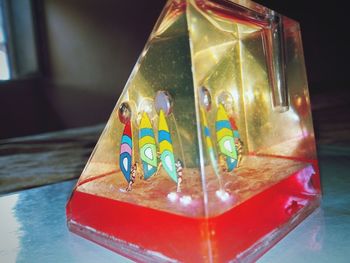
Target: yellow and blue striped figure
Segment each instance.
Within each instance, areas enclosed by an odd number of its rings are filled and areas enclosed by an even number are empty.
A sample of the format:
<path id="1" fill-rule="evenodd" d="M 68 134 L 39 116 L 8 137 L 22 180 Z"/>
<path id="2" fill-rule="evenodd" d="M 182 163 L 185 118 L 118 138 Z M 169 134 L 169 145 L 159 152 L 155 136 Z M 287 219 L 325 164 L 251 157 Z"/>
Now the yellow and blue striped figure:
<path id="1" fill-rule="evenodd" d="M 161 162 L 165 170 L 172 180 L 176 182 L 178 181 L 175 164 L 173 149 L 171 135 L 170 135 L 168 126 L 165 117 L 165 115 L 162 109 L 160 109 L 159 115 L 158 132 L 158 136 L 160 155 Z"/>
<path id="2" fill-rule="evenodd" d="M 143 112 L 140 123 L 139 128 L 139 145 L 140 157 L 142 161 L 142 165 L 144 174 L 144 180 L 149 178 L 156 173 L 157 169 L 157 158 L 156 143 L 154 134 L 152 126 L 149 118 L 147 113 Z"/>
<path id="3" fill-rule="evenodd" d="M 234 135 L 231 124 L 229 120 L 226 112 L 223 105 L 219 104 L 217 113 L 216 124 L 216 129 L 217 141 L 220 153 L 226 157 L 227 169 L 230 173 L 237 165 L 237 151 L 235 146 Z"/>

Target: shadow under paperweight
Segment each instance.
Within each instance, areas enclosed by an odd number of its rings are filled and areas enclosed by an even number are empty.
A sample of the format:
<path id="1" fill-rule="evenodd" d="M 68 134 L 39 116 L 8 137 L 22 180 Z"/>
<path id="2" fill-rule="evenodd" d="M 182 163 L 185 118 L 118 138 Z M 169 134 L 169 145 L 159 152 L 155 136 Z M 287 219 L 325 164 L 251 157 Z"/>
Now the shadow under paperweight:
<path id="1" fill-rule="evenodd" d="M 254 262 L 313 211 L 319 204 L 321 195 L 319 174 L 299 23 L 251 1 L 239 0 L 169 0 L 166 5 L 143 51 L 73 192 L 67 205 L 67 223 L 71 231 L 138 262 Z"/>

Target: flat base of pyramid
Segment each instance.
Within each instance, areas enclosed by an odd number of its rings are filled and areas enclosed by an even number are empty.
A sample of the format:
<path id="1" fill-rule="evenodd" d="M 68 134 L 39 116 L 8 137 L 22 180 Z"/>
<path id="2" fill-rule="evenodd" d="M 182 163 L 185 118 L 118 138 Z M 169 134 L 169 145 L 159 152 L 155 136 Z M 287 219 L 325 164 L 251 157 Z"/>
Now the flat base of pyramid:
<path id="1" fill-rule="evenodd" d="M 92 228 L 81 225 L 72 220 L 68 222 L 68 226 L 70 231 L 82 237 L 90 240 L 98 244 L 119 254 L 139 262 L 169 262 L 176 261 L 165 256 L 157 252 L 153 251 L 148 251 L 138 246 L 115 238 L 107 235 Z"/>
<path id="2" fill-rule="evenodd" d="M 179 262 L 176 260 L 168 257 L 158 252 L 147 250 L 131 243 L 127 243 L 126 241 L 120 240 L 97 231 L 95 229 L 84 226 L 72 220 L 71 219 L 68 223 L 69 230 L 74 233 L 82 237 L 90 240 L 98 244 L 119 254 L 136 261 L 137 262 Z M 233 258 L 228 261 L 247 262 L 254 262 L 271 248 L 292 230 L 319 206 L 319 199 L 315 199 L 314 201 L 310 202 L 309 206 L 301 210 L 297 213 L 286 223 L 268 234 L 256 242 L 255 244 Z"/>
<path id="3" fill-rule="evenodd" d="M 67 207 L 68 225 L 71 231 L 118 253 L 139 262 L 169 262 L 173 261 L 210 262 L 226 262 L 232 260 L 244 260 L 248 262 L 253 262 L 268 250 L 313 211 L 319 204 L 320 192 L 312 187 L 313 182 L 319 182 L 319 173 L 313 174 L 310 182 L 304 182 L 303 178 L 307 168 L 303 168 L 287 177 L 283 180 L 222 214 L 208 218 L 194 217 L 187 217 L 94 195 L 77 191 L 74 192 Z M 318 168 L 316 163 L 313 168 Z"/>

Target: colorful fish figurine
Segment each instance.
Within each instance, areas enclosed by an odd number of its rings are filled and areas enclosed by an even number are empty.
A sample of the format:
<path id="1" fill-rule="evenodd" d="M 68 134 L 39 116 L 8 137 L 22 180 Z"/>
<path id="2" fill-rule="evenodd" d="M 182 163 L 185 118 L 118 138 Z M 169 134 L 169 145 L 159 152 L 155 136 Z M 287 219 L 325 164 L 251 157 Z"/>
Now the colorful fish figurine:
<path id="1" fill-rule="evenodd" d="M 119 165 L 122 172 L 127 182 L 130 182 L 131 178 L 130 173 L 131 175 L 132 161 L 132 137 L 131 122 L 129 119 L 125 124 L 124 130 L 123 133 L 121 140 L 120 148 L 120 152 Z"/>
<path id="2" fill-rule="evenodd" d="M 225 156 L 226 158 L 227 169 L 230 173 L 237 165 L 237 150 L 235 144 L 234 135 L 232 127 L 227 115 L 226 111 L 223 105 L 219 104 L 217 113 L 216 124 L 216 133 L 217 141 L 219 148 L 220 154 Z"/>
<path id="3" fill-rule="evenodd" d="M 160 157 L 162 165 L 167 173 L 170 177 L 171 179 L 177 183 L 178 179 L 175 164 L 171 135 L 170 135 L 168 126 L 166 120 L 165 115 L 162 109 L 160 109 L 159 113 L 158 134 L 159 147 L 160 153 Z"/>
<path id="4" fill-rule="evenodd" d="M 139 145 L 140 157 L 142 162 L 142 166 L 144 174 L 143 179 L 147 179 L 156 173 L 157 169 L 157 159 L 156 142 L 151 122 L 146 112 L 143 112 L 140 123 L 139 128 Z"/>

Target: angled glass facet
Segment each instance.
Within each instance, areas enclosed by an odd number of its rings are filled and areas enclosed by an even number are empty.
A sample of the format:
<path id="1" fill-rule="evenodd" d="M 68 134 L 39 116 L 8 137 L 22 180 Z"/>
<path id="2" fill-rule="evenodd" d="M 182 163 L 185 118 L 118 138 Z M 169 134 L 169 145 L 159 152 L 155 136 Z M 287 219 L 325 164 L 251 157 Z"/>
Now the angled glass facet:
<path id="1" fill-rule="evenodd" d="M 299 24 L 289 18 L 249 1 L 227 0 L 170 0 L 166 5 L 118 101 L 89 161 L 82 174 L 67 205 L 67 222 L 72 231 L 137 261 L 225 262 L 232 260 L 254 261 L 286 234 L 318 206 L 320 197 L 320 184 Z"/>

